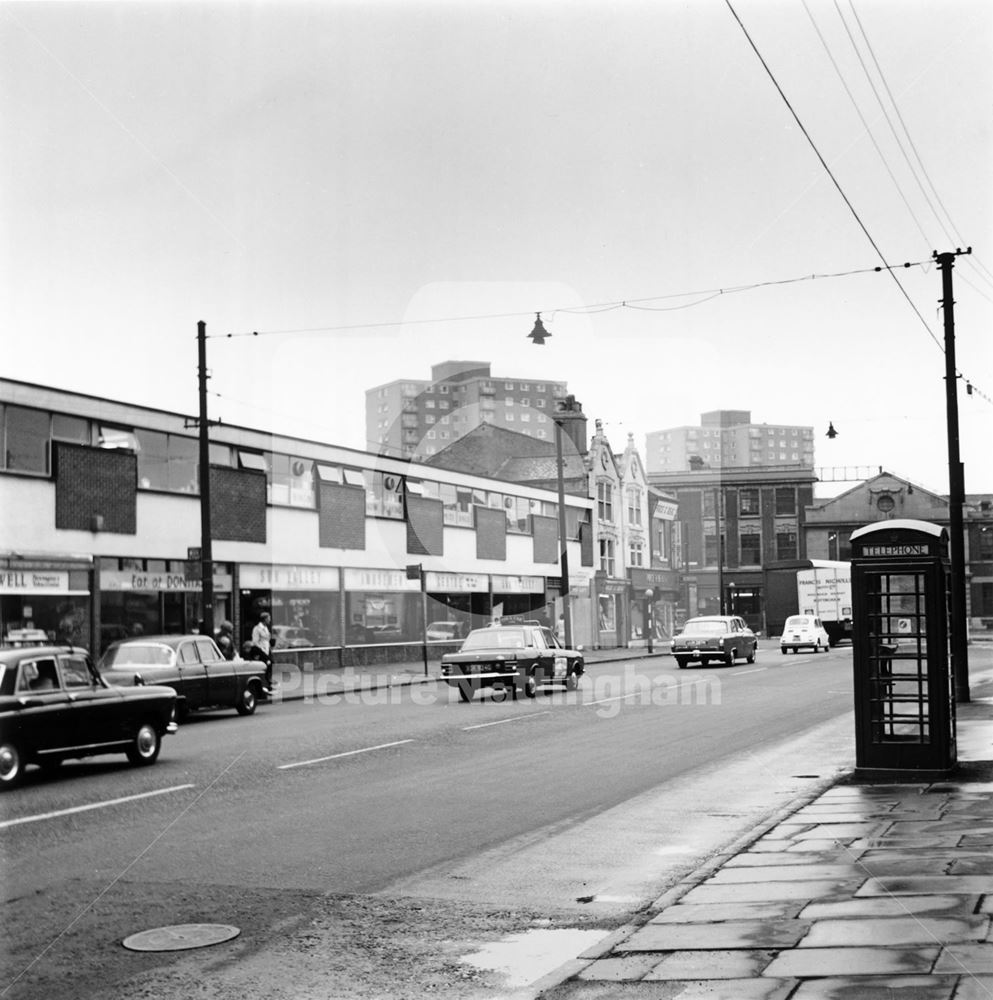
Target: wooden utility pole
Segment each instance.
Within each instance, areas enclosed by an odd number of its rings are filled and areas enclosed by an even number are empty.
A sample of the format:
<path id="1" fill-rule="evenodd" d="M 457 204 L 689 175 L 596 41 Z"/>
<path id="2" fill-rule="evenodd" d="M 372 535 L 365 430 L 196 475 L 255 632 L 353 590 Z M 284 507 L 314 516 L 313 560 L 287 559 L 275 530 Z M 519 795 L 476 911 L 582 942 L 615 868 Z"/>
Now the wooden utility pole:
<path id="1" fill-rule="evenodd" d="M 210 637 L 214 636 L 214 606 L 210 484 L 209 467 L 210 463 L 207 406 L 207 385 L 208 375 L 206 361 L 206 325 L 204 321 L 198 321 L 199 396 L 199 472 L 201 535 L 202 632 Z"/>
<path id="2" fill-rule="evenodd" d="M 939 254 L 936 250 L 933 255 L 942 273 L 942 304 L 943 308 L 949 483 L 950 584 L 951 660 L 957 702 L 971 701 L 969 681 L 963 510 L 965 501 L 964 468 L 960 460 L 954 328 L 954 306 L 952 273 L 956 256 L 971 253 L 971 248 Z"/>

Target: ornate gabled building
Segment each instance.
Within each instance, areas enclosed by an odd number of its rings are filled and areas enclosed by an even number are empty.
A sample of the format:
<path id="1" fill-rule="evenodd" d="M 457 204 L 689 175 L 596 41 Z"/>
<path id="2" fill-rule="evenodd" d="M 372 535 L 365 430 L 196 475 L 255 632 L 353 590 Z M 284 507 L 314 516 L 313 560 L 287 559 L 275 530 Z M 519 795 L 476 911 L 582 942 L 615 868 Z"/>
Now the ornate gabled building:
<path id="1" fill-rule="evenodd" d="M 882 472 L 831 499 L 817 502 L 806 508 L 804 524 L 806 556 L 815 559 L 849 560 L 851 556 L 850 538 L 853 531 L 867 524 L 888 519 L 906 518 L 922 520 L 949 528 L 950 520 L 948 499 L 889 472 Z M 980 634 L 993 630 L 993 495 L 967 495 L 964 513 L 967 617 L 971 633 Z"/>

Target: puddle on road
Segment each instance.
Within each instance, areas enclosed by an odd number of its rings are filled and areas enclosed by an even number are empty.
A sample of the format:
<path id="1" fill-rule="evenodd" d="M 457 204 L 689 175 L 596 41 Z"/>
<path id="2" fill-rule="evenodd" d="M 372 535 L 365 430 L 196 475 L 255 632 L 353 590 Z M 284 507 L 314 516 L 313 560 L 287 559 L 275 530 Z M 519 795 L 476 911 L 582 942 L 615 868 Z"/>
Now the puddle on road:
<path id="1" fill-rule="evenodd" d="M 606 936 L 606 930 L 583 930 L 574 928 L 552 929 L 541 928 L 513 934 L 500 941 L 486 945 L 478 951 L 463 957 L 462 962 L 484 971 L 497 972 L 506 977 L 506 986 L 523 987 L 529 985 L 578 955 Z"/>

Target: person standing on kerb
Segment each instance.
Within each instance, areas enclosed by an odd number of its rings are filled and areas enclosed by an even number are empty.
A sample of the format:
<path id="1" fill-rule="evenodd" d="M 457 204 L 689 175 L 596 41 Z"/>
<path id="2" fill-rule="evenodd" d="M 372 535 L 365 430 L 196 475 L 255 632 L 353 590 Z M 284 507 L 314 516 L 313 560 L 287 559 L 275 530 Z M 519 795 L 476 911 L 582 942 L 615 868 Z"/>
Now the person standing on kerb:
<path id="1" fill-rule="evenodd" d="M 272 676 L 271 637 L 270 625 L 271 617 L 268 612 L 263 612 L 260 616 L 259 621 L 252 630 L 252 659 L 264 661 L 266 669 L 265 693 L 270 694 L 273 687 Z"/>

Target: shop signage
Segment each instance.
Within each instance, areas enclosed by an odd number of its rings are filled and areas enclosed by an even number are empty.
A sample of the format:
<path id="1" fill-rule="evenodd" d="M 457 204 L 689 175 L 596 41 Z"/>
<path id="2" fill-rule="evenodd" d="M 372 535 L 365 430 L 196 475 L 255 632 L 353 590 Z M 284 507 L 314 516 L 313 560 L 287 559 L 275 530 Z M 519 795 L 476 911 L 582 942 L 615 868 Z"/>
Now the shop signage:
<path id="1" fill-rule="evenodd" d="M 239 585 L 241 589 L 266 589 L 284 591 L 304 591 L 339 590 L 339 569 L 335 567 L 323 567 L 311 566 L 242 564 L 239 570 Z"/>
<path id="2" fill-rule="evenodd" d="M 345 588 L 348 592 L 375 591 L 420 591 L 419 579 L 407 579 L 406 569 L 373 569 L 347 568 L 343 570 Z"/>
<path id="3" fill-rule="evenodd" d="M 487 574 L 467 574 L 440 572 L 426 572 L 425 577 L 425 583 L 427 591 L 440 592 L 489 592 L 489 582 Z"/>
<path id="4" fill-rule="evenodd" d="M 69 585 L 69 572 L 24 570 L 0 570 L 0 593 L 6 594 L 25 593 L 67 593 Z"/>
<path id="5" fill-rule="evenodd" d="M 928 544 L 895 544 L 891 545 L 867 545 L 862 548 L 861 553 L 862 557 L 885 557 L 926 556 L 930 554 L 930 548 Z"/>
<path id="6" fill-rule="evenodd" d="M 202 590 L 201 581 L 176 573 L 117 570 L 118 571 L 100 571 L 100 589 L 107 591 L 183 592 L 193 592 Z M 232 578 L 230 574 L 215 574 L 213 578 L 213 587 L 216 592 L 232 592 Z"/>
<path id="7" fill-rule="evenodd" d="M 544 593 L 544 578 L 539 576 L 520 576 L 491 574 L 492 587 L 493 593 Z"/>
<path id="8" fill-rule="evenodd" d="M 629 586 L 628 581 L 624 580 L 603 579 L 599 579 L 598 584 L 599 592 L 603 594 L 622 594 L 627 593 Z"/>
<path id="9" fill-rule="evenodd" d="M 676 504 L 664 501 L 657 501 L 654 510 L 654 516 L 664 520 L 675 520 L 678 512 L 678 505 Z"/>

